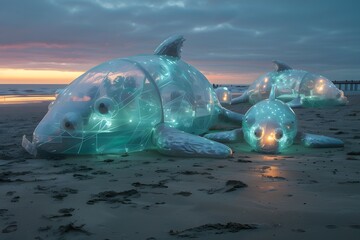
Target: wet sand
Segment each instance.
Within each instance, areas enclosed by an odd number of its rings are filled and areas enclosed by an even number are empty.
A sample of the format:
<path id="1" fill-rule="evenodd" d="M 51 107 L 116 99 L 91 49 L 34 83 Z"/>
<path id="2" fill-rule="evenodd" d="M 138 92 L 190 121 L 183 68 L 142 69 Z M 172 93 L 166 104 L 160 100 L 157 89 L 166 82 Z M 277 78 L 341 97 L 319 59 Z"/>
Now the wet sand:
<path id="1" fill-rule="evenodd" d="M 0 239 L 170 239 L 183 238 L 218 239 L 357 239 L 360 235 L 360 96 L 349 96 L 349 106 L 327 109 L 296 109 L 300 130 L 341 138 L 345 143 L 345 147 L 336 149 L 307 149 L 301 146 L 293 146 L 279 155 L 264 155 L 252 152 L 245 143 L 230 145 L 236 151 L 232 158 L 222 159 L 178 158 L 164 156 L 152 151 L 129 154 L 56 158 L 32 158 L 20 147 L 23 133 L 30 137 L 37 124 L 46 112 L 48 103 L 0 105 Z M 228 107 L 243 114 L 248 108 L 248 104 Z"/>

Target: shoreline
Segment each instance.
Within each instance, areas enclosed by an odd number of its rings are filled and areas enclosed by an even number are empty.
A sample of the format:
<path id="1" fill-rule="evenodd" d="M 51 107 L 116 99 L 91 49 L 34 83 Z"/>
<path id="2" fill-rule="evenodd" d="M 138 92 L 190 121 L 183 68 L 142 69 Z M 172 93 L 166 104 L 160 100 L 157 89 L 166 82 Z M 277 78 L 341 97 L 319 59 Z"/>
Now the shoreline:
<path id="1" fill-rule="evenodd" d="M 44 102 L 49 102 L 55 100 L 55 96 L 53 95 L 0 95 L 0 105 L 4 105 L 21 104 L 35 103 Z"/>
<path id="2" fill-rule="evenodd" d="M 5 94 L 1 95 L 0 96 L 0 106 L 3 105 L 24 104 L 47 102 L 54 101 L 55 99 L 55 95 L 53 94 L 29 94 L 25 95 L 15 94 L 9 94 L 3 95 Z M 344 92 L 345 96 L 355 96 L 360 95 L 360 91 L 348 91 Z M 232 92 L 232 98 L 237 97 L 242 95 L 242 92 Z"/>

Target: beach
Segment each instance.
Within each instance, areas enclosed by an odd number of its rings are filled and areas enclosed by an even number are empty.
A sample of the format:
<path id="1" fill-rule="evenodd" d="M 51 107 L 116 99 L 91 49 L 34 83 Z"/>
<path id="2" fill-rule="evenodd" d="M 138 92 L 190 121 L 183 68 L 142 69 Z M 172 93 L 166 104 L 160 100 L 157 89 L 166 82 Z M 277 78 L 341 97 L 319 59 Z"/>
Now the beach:
<path id="1" fill-rule="evenodd" d="M 253 152 L 246 143 L 230 144 L 235 153 L 233 157 L 225 159 L 185 158 L 164 156 L 154 151 L 127 154 L 96 156 L 33 158 L 21 146 L 22 135 L 31 136 L 34 129 L 47 111 L 48 102 L 9 104 L 0 104 L 0 239 L 115 239 L 187 239 L 191 238 L 210 239 L 359 239 L 360 232 L 360 95 L 350 95 L 348 106 L 320 109 L 303 108 L 295 110 L 298 118 L 300 131 L 341 138 L 345 143 L 345 148 L 323 149 L 309 149 L 295 144 L 278 155 L 266 155 Z M 241 104 L 227 108 L 240 113 L 245 113 L 250 104 Z"/>

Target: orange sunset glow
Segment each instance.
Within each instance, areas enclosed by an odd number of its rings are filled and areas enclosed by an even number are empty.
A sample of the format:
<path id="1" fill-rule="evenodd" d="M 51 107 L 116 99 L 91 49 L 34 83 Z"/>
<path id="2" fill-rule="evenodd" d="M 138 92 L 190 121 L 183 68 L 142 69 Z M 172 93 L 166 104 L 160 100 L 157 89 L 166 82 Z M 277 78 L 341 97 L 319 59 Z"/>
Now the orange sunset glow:
<path id="1" fill-rule="evenodd" d="M 255 80 L 260 76 L 259 73 L 252 73 L 236 74 L 218 73 L 202 71 L 202 72 L 207 78 L 211 83 L 220 84 L 249 84 Z"/>
<path id="2" fill-rule="evenodd" d="M 49 70 L 27 69 L 22 69 L 0 68 L 0 84 L 67 84 L 82 74 L 84 72 L 76 71 L 72 71 Z M 211 83 L 224 84 L 243 84 L 250 83 L 260 75 L 258 73 L 234 74 L 219 73 L 209 72 L 204 71 L 203 73 L 208 79 Z"/>
<path id="3" fill-rule="evenodd" d="M 5 69 L 0 69 L 0 84 L 65 84 L 69 83 L 76 78 L 84 72 L 63 71 L 55 70 L 36 70 L 14 69 L 7 68 Z"/>

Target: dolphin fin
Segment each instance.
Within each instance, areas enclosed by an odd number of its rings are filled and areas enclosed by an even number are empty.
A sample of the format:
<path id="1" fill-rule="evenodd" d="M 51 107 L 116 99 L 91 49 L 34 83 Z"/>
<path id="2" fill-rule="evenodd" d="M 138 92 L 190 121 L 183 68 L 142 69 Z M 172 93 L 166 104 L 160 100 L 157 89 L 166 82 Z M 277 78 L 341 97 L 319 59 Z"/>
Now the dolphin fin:
<path id="1" fill-rule="evenodd" d="M 165 40 L 158 46 L 154 52 L 155 55 L 163 55 L 179 58 L 181 57 L 181 50 L 183 43 L 185 40 L 185 38 L 181 35 L 176 35 L 170 37 Z"/>
<path id="2" fill-rule="evenodd" d="M 238 142 L 243 140 L 243 132 L 241 128 L 237 129 L 236 129 L 229 131 L 225 131 L 213 133 L 211 133 L 204 135 L 205 138 L 218 142 L 225 143 L 229 143 Z"/>
<path id="3" fill-rule="evenodd" d="M 196 157 L 219 158 L 224 158 L 228 157 L 232 155 L 232 150 L 225 145 L 202 137 L 190 134 L 168 126 L 162 123 L 157 126 L 153 134 L 153 142 L 159 152 L 168 155 L 173 156 Z"/>
<path id="4" fill-rule="evenodd" d="M 275 64 L 276 70 L 277 72 L 281 72 L 281 71 L 293 69 L 291 67 L 284 63 L 280 62 L 276 60 L 273 60 L 275 61 L 271 61 Z"/>
<path id="5" fill-rule="evenodd" d="M 235 105 L 236 104 L 248 102 L 249 97 L 248 95 L 248 91 L 245 91 L 243 94 L 238 97 L 232 99 L 231 101 L 231 105 Z"/>
<path id="6" fill-rule="evenodd" d="M 306 147 L 313 148 L 332 148 L 343 147 L 345 143 L 341 140 L 336 138 L 313 134 L 299 132 L 296 138 L 296 141 L 299 142 Z"/>

